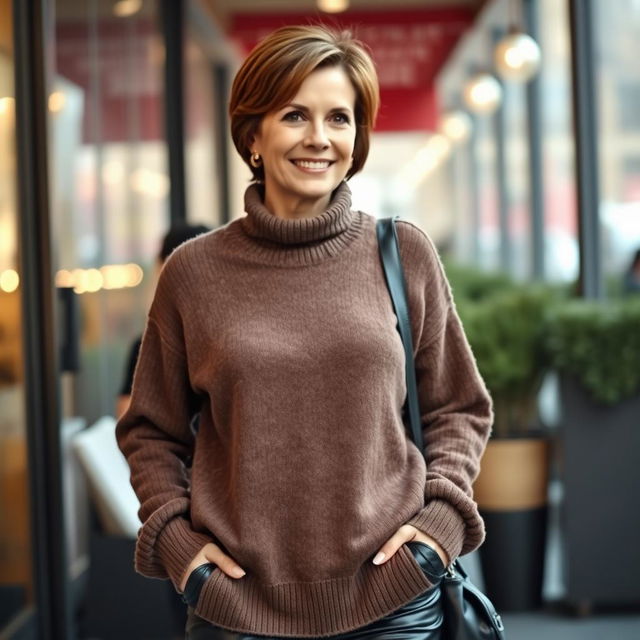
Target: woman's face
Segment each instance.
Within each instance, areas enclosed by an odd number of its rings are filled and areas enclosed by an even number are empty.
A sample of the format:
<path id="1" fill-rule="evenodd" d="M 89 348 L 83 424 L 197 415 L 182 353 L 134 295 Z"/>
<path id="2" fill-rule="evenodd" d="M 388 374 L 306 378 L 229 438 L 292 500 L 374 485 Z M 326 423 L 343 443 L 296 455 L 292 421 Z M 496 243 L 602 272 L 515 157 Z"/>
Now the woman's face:
<path id="1" fill-rule="evenodd" d="M 257 151 L 262 157 L 265 176 L 265 204 L 273 213 L 300 212 L 319 213 L 328 205 L 331 193 L 344 178 L 351 166 L 356 134 L 355 117 L 355 90 L 345 71 L 339 66 L 320 68 L 311 73 L 303 82 L 298 92 L 288 105 L 263 117 L 251 151 Z"/>

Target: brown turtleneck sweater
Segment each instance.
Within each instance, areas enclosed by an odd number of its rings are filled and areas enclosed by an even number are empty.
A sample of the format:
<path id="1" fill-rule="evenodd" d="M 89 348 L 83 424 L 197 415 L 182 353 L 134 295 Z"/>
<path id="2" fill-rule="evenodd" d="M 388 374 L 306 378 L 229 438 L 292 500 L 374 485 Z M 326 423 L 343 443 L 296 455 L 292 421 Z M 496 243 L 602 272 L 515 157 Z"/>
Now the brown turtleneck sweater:
<path id="1" fill-rule="evenodd" d="M 373 216 L 351 209 L 350 188 L 342 182 L 324 214 L 296 221 L 273 216 L 262 204 L 260 186 L 249 186 L 245 198 L 247 216 L 181 245 L 164 265 L 149 315 L 134 380 L 131 405 L 116 427 L 117 440 L 131 468 L 131 483 L 141 502 L 135 568 L 145 576 L 171 579 L 177 586 L 193 557 L 206 542 L 215 541 L 248 572 L 237 580 L 216 569 L 204 585 L 194 613 L 220 626 L 237 631 L 274 636 L 322 636 L 345 632 L 381 618 L 428 589 L 431 583 L 405 545 L 385 565 L 372 565 L 372 556 L 399 527 L 408 522 L 437 540 L 452 559 L 481 545 L 485 532 L 470 490 L 491 426 L 491 404 L 460 324 L 436 251 L 427 236 L 412 223 L 398 222 L 398 232 L 407 283 L 428 465 L 407 434 L 400 415 L 405 395 L 404 354 L 379 257 Z M 200 415 L 197 439 L 190 425 L 197 411 Z"/>

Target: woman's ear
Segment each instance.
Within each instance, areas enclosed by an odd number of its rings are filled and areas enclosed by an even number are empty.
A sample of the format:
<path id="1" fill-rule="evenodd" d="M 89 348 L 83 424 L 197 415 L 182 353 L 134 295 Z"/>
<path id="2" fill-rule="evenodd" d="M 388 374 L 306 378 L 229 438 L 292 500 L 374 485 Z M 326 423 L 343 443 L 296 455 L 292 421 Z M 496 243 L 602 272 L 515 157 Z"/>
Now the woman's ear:
<path id="1" fill-rule="evenodd" d="M 254 152 L 260 153 L 260 145 L 261 141 L 260 130 L 259 125 L 257 125 L 253 132 L 249 137 L 249 147 L 250 153 L 256 153 Z"/>

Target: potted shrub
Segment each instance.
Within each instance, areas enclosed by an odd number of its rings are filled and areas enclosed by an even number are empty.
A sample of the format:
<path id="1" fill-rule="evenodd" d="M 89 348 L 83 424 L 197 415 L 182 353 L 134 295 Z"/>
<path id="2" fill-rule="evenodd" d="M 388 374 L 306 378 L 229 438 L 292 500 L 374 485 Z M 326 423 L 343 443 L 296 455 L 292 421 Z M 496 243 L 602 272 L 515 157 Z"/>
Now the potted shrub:
<path id="1" fill-rule="evenodd" d="M 545 332 L 544 319 L 556 295 L 547 287 L 510 282 L 503 277 L 489 276 L 483 285 L 478 282 L 482 275 L 470 274 L 468 281 L 459 267 L 450 276 L 458 310 L 481 373 L 493 398 L 495 419 L 492 435 L 482 459 L 480 474 L 474 485 L 474 495 L 487 526 L 487 539 L 479 550 L 486 590 L 501 611 L 527 610 L 541 606 L 542 586 L 546 536 L 550 441 L 538 415 L 537 398 L 544 377 L 549 367 L 549 360 L 544 348 Z"/>
<path id="2" fill-rule="evenodd" d="M 640 297 L 603 302 L 574 300 L 552 312 L 547 321 L 546 342 L 552 365 L 559 372 L 561 415 L 560 440 L 563 489 L 562 515 L 564 548 L 564 579 L 567 602 L 585 613 L 594 604 L 616 604 L 640 601 L 640 553 L 636 538 L 640 520 L 635 507 L 640 479 Z M 614 549 L 617 562 L 612 561 L 611 553 Z"/>

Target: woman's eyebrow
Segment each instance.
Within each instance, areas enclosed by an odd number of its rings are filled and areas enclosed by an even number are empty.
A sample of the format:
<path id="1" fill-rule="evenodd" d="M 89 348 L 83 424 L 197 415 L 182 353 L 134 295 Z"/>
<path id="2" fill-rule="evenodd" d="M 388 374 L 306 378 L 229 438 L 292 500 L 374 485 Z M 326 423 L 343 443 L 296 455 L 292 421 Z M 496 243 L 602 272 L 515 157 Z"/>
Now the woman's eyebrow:
<path id="1" fill-rule="evenodd" d="M 289 103 L 283 108 L 294 108 L 301 111 L 308 112 L 309 108 L 304 105 L 296 103 Z M 329 113 L 346 111 L 351 112 L 353 111 L 347 106 L 342 107 L 335 107 L 329 110 Z"/>

